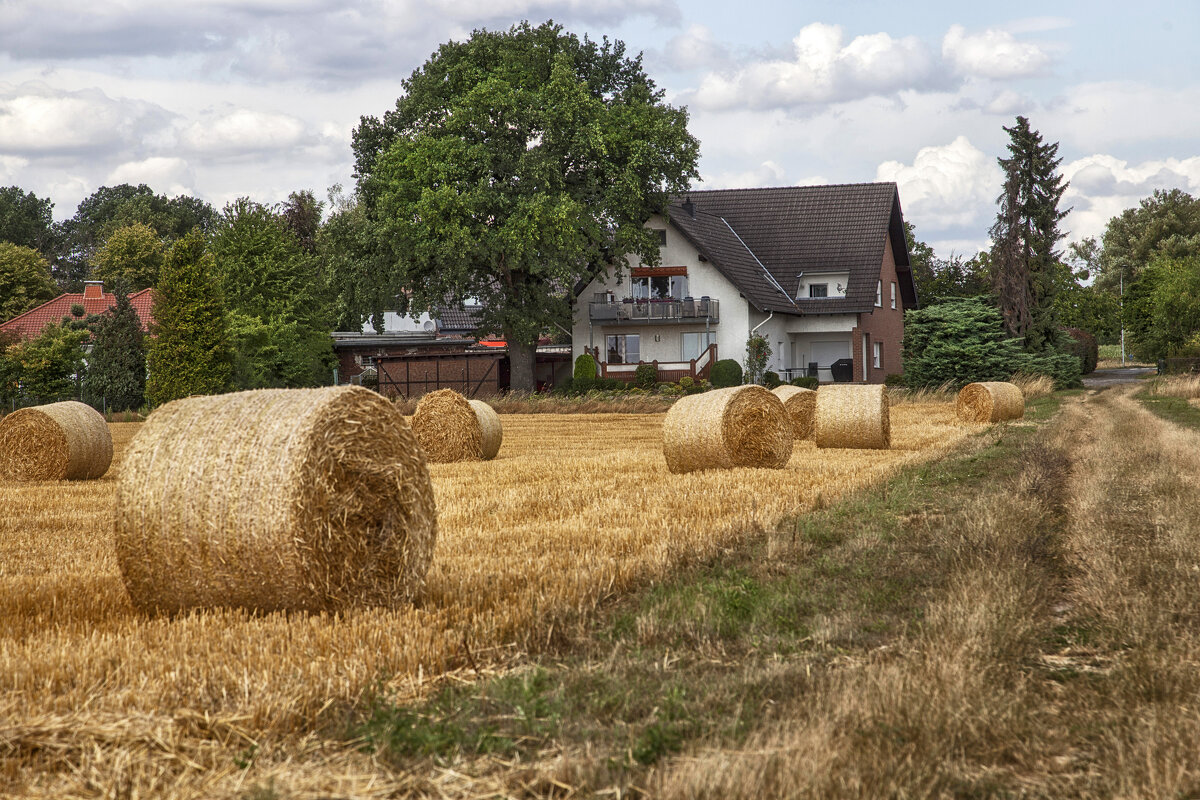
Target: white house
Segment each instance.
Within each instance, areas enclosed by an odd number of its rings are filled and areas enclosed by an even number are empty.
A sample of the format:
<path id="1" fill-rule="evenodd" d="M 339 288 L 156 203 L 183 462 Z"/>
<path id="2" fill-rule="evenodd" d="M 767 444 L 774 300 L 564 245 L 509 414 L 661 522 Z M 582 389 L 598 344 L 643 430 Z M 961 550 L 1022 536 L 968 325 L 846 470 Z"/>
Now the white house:
<path id="1" fill-rule="evenodd" d="M 788 378 L 813 373 L 822 381 L 849 380 L 876 383 L 901 370 L 900 349 L 904 309 L 917 306 L 898 193 L 894 182 L 840 185 L 696 191 L 671 203 L 665 216 L 655 216 L 647 224 L 662 241 L 660 266 L 644 267 L 635 257 L 621 273 L 591 282 L 576 299 L 573 335 L 573 359 L 586 351 L 598 355 L 602 374 L 629 380 L 637 364 L 657 362 L 661 380 L 672 380 L 686 374 L 705 376 L 716 357 L 744 361 L 746 343 L 752 331 L 766 336 L 772 350 L 768 368 Z"/>

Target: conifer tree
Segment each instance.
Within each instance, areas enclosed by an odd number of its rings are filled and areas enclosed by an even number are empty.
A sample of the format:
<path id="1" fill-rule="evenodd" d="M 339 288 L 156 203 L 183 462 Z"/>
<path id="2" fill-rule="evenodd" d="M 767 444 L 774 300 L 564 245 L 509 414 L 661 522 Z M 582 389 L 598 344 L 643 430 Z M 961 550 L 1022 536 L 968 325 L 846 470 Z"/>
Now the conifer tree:
<path id="1" fill-rule="evenodd" d="M 146 389 L 147 400 L 153 405 L 196 394 L 211 394 L 225 392 L 231 388 L 233 358 L 226 313 L 212 255 L 207 252 L 203 235 L 198 231 L 193 231 L 175 243 L 167 254 L 155 293 L 153 335 L 147 354 L 149 373 Z"/>
<path id="2" fill-rule="evenodd" d="M 100 315 L 93 328 L 92 348 L 83 385 L 85 399 L 93 405 L 116 411 L 135 410 L 143 406 L 146 383 L 146 356 L 140 319 L 123 287 L 119 284 L 115 291 L 116 303 L 111 312 Z"/>
<path id="3" fill-rule="evenodd" d="M 1058 337 L 1054 301 L 1058 285 L 1057 272 L 1063 269 L 1056 246 L 1063 236 L 1057 225 L 1067 212 L 1057 209 L 1067 184 L 1056 170 L 1062 159 L 1056 157 L 1059 143 L 1045 144 L 1039 132 L 1030 129 L 1028 118 L 1018 116 L 1015 126 L 1003 129 L 1010 134 L 1009 157 L 997 159 L 1005 174 L 1004 191 L 997 200 L 1000 208 L 996 221 L 990 231 L 993 247 L 991 256 L 993 289 L 997 297 L 1005 327 L 1012 336 L 1024 338 L 1026 351 L 1038 352 L 1053 348 Z"/>

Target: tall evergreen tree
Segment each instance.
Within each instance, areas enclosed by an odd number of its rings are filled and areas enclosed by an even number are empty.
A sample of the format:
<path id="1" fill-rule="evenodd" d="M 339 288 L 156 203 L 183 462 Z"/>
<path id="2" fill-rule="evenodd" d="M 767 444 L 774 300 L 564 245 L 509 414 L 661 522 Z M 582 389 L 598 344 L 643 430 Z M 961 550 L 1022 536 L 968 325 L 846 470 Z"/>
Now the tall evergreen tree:
<path id="1" fill-rule="evenodd" d="M 93 344 L 83 385 L 85 400 L 94 405 L 102 404 L 113 411 L 137 410 L 143 405 L 146 382 L 146 358 L 140 319 L 121 285 L 116 288 L 116 304 L 111 312 L 100 315 L 93 329 Z"/>
<path id="2" fill-rule="evenodd" d="M 1011 157 L 997 159 L 1005 174 L 1004 190 L 997 201 L 1000 207 L 995 223 L 990 230 L 993 246 L 991 257 L 993 289 L 997 297 L 1005 327 L 1012 336 L 1024 338 L 1026 351 L 1038 352 L 1052 348 L 1058 337 L 1054 302 L 1059 282 L 1057 272 L 1063 269 L 1056 246 L 1062 236 L 1057 225 L 1068 211 L 1059 211 L 1058 204 L 1068 185 L 1056 170 L 1062 159 L 1057 157 L 1058 143 L 1044 144 L 1040 133 L 1031 129 L 1027 118 L 1018 115 L 1015 126 L 1003 129 L 1011 135 L 1007 148 Z"/>
<path id="3" fill-rule="evenodd" d="M 153 334 L 147 355 L 149 375 L 146 387 L 147 399 L 153 406 L 194 394 L 211 394 L 225 392 L 231 388 L 233 356 L 229 336 L 227 316 L 212 255 L 206 251 L 204 236 L 198 231 L 193 231 L 174 244 L 166 256 L 155 293 Z"/>

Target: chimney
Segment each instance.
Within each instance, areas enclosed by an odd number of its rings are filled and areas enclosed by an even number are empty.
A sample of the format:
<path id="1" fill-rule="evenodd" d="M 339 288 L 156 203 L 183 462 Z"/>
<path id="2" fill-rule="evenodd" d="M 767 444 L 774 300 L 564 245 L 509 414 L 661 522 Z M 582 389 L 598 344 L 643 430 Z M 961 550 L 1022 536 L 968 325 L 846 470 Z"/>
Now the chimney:
<path id="1" fill-rule="evenodd" d="M 694 219 L 696 207 L 689 195 L 682 204 L 682 210 Z"/>
<path id="2" fill-rule="evenodd" d="M 102 299 L 104 283 L 103 281 L 85 281 L 84 290 L 84 299 Z"/>

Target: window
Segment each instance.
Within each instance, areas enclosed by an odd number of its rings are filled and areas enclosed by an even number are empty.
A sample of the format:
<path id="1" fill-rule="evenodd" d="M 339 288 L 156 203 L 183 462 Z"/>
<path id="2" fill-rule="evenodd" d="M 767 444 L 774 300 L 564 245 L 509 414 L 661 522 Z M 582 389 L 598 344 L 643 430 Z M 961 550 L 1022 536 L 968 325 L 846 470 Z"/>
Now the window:
<path id="1" fill-rule="evenodd" d="M 606 335 L 607 363 L 613 364 L 630 363 L 638 363 L 640 359 L 640 335 L 635 334 Z"/>
<path id="2" fill-rule="evenodd" d="M 877 283 L 877 289 L 875 303 L 875 307 L 882 307 L 882 282 L 880 279 Z"/>
<path id="3" fill-rule="evenodd" d="M 686 332 L 682 334 L 682 345 L 681 360 L 686 361 L 697 358 L 708 348 L 710 344 L 715 343 L 716 339 L 716 334 L 711 332 L 707 333 L 702 332 L 690 333 Z"/>
<path id="4" fill-rule="evenodd" d="M 653 277 L 638 277 L 632 278 L 632 295 L 635 300 L 658 300 L 671 299 L 680 300 L 687 295 L 687 276 L 655 276 Z"/>
<path id="5" fill-rule="evenodd" d="M 873 345 L 873 367 L 880 370 L 882 363 L 882 348 L 881 343 L 875 342 Z"/>
<path id="6" fill-rule="evenodd" d="M 655 237 L 656 241 L 659 246 L 665 246 L 667 239 L 667 233 L 665 229 L 651 229 L 651 234 Z"/>
<path id="7" fill-rule="evenodd" d="M 894 281 L 890 283 L 891 295 L 891 308 L 896 310 L 897 306 L 897 285 Z"/>
<path id="8" fill-rule="evenodd" d="M 828 284 L 821 283 L 823 284 L 809 284 L 809 298 L 826 298 L 828 295 Z"/>

